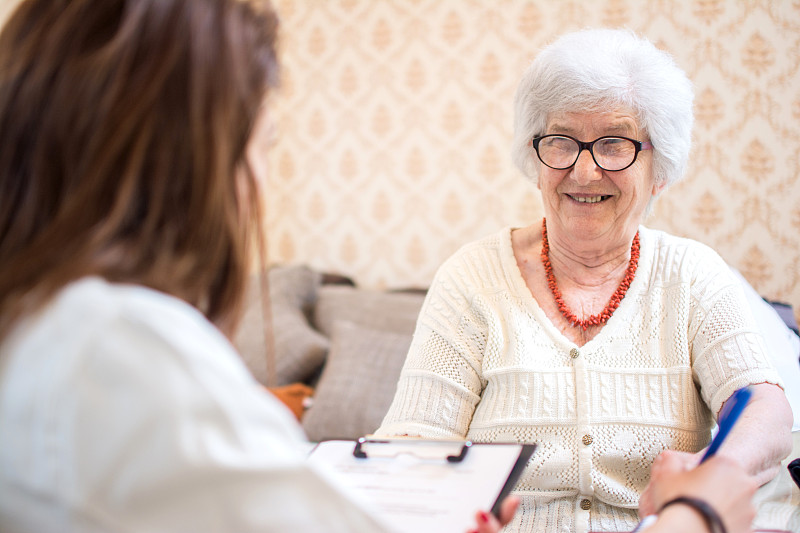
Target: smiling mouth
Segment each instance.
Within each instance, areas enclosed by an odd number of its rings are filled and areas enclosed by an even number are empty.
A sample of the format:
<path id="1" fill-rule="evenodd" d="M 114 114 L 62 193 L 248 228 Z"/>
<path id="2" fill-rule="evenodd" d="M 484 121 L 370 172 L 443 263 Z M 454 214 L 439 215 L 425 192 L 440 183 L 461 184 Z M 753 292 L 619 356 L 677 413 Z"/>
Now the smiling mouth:
<path id="1" fill-rule="evenodd" d="M 586 196 L 577 196 L 567 195 L 572 199 L 580 203 L 587 203 L 591 204 L 598 203 L 602 201 L 606 200 L 612 196 L 610 195 Z"/>

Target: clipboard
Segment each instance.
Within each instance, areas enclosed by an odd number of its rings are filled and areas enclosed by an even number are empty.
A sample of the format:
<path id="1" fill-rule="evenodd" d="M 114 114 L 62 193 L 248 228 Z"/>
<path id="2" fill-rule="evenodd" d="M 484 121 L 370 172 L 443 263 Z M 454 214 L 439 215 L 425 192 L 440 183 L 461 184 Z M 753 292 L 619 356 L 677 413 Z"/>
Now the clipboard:
<path id="1" fill-rule="evenodd" d="M 503 500 L 513 489 L 536 448 L 536 444 L 500 443 L 486 444 L 460 440 L 430 440 L 411 438 L 378 439 L 365 437 L 354 441 L 331 440 L 319 443 L 308 456 L 308 460 L 314 467 L 326 470 L 347 491 L 366 504 L 375 515 L 386 524 L 389 531 L 442 532 L 462 533 L 475 527 L 475 512 L 489 509 L 497 516 Z"/>

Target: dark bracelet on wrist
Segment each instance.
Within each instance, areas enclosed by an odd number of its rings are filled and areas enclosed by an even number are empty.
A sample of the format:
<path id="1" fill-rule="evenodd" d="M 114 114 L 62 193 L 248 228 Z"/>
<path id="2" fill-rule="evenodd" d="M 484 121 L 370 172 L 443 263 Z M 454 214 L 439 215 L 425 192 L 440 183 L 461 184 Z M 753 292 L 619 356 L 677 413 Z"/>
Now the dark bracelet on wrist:
<path id="1" fill-rule="evenodd" d="M 666 508 L 671 505 L 678 504 L 688 505 L 698 512 L 703 518 L 711 533 L 727 533 L 724 525 L 718 513 L 705 501 L 697 498 L 683 496 L 672 499 L 664 504 L 659 511 L 660 514 Z"/>

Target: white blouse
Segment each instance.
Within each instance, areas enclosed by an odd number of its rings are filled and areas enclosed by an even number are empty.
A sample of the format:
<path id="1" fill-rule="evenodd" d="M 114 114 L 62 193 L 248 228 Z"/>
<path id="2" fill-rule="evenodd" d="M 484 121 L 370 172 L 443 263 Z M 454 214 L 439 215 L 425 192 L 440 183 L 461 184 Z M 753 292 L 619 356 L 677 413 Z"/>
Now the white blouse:
<path id="1" fill-rule="evenodd" d="M 326 532 L 381 531 L 380 526 L 325 476 L 309 468 L 305 461 L 306 444 L 301 429 L 288 410 L 253 380 L 226 338 L 193 307 L 173 297 L 140 286 L 112 284 L 98 278 L 85 278 L 66 287 L 40 313 L 23 321 L 0 347 L 0 532 L 48 532 Z"/>

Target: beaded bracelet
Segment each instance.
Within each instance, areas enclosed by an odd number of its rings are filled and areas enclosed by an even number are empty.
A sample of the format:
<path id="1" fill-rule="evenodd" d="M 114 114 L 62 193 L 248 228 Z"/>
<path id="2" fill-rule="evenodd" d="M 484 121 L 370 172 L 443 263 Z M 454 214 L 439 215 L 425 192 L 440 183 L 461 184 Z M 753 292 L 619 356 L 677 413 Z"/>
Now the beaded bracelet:
<path id="1" fill-rule="evenodd" d="M 689 506 L 701 514 L 711 533 L 727 533 L 723 523 L 720 517 L 714 509 L 706 502 L 697 498 L 682 496 L 666 502 L 661 508 L 659 513 L 669 506 L 675 504 L 684 504 Z"/>

